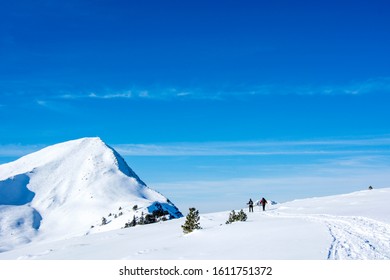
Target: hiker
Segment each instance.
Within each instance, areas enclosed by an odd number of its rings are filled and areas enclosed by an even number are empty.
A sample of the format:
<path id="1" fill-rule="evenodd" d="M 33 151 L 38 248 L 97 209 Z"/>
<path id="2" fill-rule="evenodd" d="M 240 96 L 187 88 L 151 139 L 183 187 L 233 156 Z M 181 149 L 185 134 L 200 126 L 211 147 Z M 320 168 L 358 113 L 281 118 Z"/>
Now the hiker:
<path id="1" fill-rule="evenodd" d="M 249 205 L 249 212 L 253 212 L 253 202 L 251 198 L 247 204 Z"/>
<path id="2" fill-rule="evenodd" d="M 262 204 L 263 210 L 264 211 L 265 211 L 265 207 L 267 203 L 267 200 L 263 197 L 260 201 L 261 206 Z"/>

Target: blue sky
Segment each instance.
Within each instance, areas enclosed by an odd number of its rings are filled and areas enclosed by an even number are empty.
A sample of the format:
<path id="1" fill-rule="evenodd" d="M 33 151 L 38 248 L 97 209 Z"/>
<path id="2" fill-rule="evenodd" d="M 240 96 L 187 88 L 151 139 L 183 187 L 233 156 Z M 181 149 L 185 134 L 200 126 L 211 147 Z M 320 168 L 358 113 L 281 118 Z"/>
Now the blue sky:
<path id="1" fill-rule="evenodd" d="M 162 192 L 183 209 L 193 205 L 203 211 L 212 211 L 243 207 L 250 196 L 255 199 L 263 195 L 278 201 L 364 189 L 369 185 L 389 187 L 390 148 L 390 67 L 389 4 L 383 1 L 96 1 L 0 1 L 0 163 L 4 163 L 47 145 L 87 136 L 99 136 L 107 143 L 117 149 L 145 182 Z"/>

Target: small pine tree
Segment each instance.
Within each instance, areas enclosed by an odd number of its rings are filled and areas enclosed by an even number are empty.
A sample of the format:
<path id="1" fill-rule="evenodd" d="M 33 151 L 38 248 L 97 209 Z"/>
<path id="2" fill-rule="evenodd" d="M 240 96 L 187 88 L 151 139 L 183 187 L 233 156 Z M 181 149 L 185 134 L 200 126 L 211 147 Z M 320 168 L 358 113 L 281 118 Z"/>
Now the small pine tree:
<path id="1" fill-rule="evenodd" d="M 135 214 L 133 217 L 132 223 L 131 221 L 131 226 L 136 226 L 136 223 L 137 225 Z"/>
<path id="2" fill-rule="evenodd" d="M 137 224 L 135 215 L 134 214 L 133 219 L 130 223 L 130 221 L 124 224 L 126 225 L 124 226 L 125 228 L 132 227 L 136 226 Z"/>
<path id="3" fill-rule="evenodd" d="M 235 222 L 236 216 L 236 214 L 234 210 L 233 209 L 229 215 L 229 217 L 227 221 L 226 220 L 226 224 L 230 224 L 234 222 Z"/>
<path id="4" fill-rule="evenodd" d="M 237 221 L 246 221 L 247 219 L 247 214 L 241 209 L 237 214 L 233 209 L 231 212 L 227 221 L 226 220 L 226 224 L 230 224 Z"/>
<path id="5" fill-rule="evenodd" d="M 241 221 L 246 221 L 247 219 L 247 214 L 241 209 L 239 213 L 238 214 L 238 220 Z"/>
<path id="6" fill-rule="evenodd" d="M 191 232 L 196 229 L 201 229 L 199 222 L 200 218 L 199 215 L 199 211 L 194 208 L 189 208 L 189 212 L 190 211 L 186 217 L 186 219 L 185 224 L 181 226 L 183 228 L 183 232 L 186 234 Z"/>
<path id="7" fill-rule="evenodd" d="M 144 224 L 151 224 L 157 222 L 157 221 L 155 216 L 151 214 L 147 214 L 144 219 Z"/>

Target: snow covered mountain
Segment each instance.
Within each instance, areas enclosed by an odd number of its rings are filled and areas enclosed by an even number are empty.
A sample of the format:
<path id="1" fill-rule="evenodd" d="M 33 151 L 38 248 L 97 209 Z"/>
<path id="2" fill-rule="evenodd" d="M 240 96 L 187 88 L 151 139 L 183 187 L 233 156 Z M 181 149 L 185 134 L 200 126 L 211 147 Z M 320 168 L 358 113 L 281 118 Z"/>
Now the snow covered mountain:
<path id="1" fill-rule="evenodd" d="M 159 193 L 147 187 L 145 183 L 137 176 L 116 151 L 107 145 L 99 138 L 84 138 L 53 145 L 23 157 L 11 163 L 0 165 L 0 252 L 9 250 L 17 246 L 31 241 L 64 239 L 69 237 L 122 228 L 130 220 L 143 214 L 151 213 L 156 210 L 161 210 L 168 218 L 178 218 L 182 216 L 180 212 L 169 200 Z M 102 226 L 103 216 L 105 221 Z"/>

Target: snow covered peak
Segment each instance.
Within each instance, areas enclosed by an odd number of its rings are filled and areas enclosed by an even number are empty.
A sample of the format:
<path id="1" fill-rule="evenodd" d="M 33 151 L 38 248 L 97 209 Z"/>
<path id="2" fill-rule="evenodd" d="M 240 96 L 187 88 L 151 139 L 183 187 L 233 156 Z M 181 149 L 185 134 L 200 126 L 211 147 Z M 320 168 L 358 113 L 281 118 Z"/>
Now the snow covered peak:
<path id="1" fill-rule="evenodd" d="M 16 213 L 14 219 L 7 219 L 7 223 L 18 220 L 23 220 L 23 227 L 17 224 L 11 227 L 15 234 L 24 236 L 23 232 L 29 232 L 28 240 L 33 238 L 32 232 L 42 238 L 62 238 L 69 235 L 85 234 L 92 225 L 96 225 L 102 217 L 121 208 L 123 216 L 117 221 L 112 221 L 110 227 L 105 227 L 112 229 L 123 227 L 124 223 L 136 214 L 133 208 L 136 204 L 138 211 L 149 212 L 150 206 L 157 202 L 174 217 L 180 217 L 181 213 L 167 198 L 148 187 L 127 164 L 123 158 L 114 149 L 107 145 L 98 137 L 82 138 L 53 145 L 25 156 L 11 163 L 0 165 L 0 213 Z M 9 224 L 5 226 L 5 220 L 0 217 L 0 239 L 5 233 L 9 233 Z M 27 223 L 29 230 L 22 229 Z M 34 228 L 35 232 L 29 229 Z"/>
<path id="2" fill-rule="evenodd" d="M 3 165 L 0 169 L 0 180 L 4 178 L 22 173 L 30 172 L 37 168 L 47 165 L 54 164 L 58 166 L 63 165 L 77 158 L 78 163 L 74 162 L 70 165 L 77 166 L 83 165 L 84 167 L 89 165 L 94 164 L 98 171 L 103 171 L 98 168 L 115 168 L 130 177 L 133 177 L 139 184 L 146 185 L 131 169 L 120 155 L 112 148 L 106 144 L 98 137 L 91 137 L 89 138 L 83 138 L 69 141 L 53 145 L 25 156 L 13 162 Z"/>

